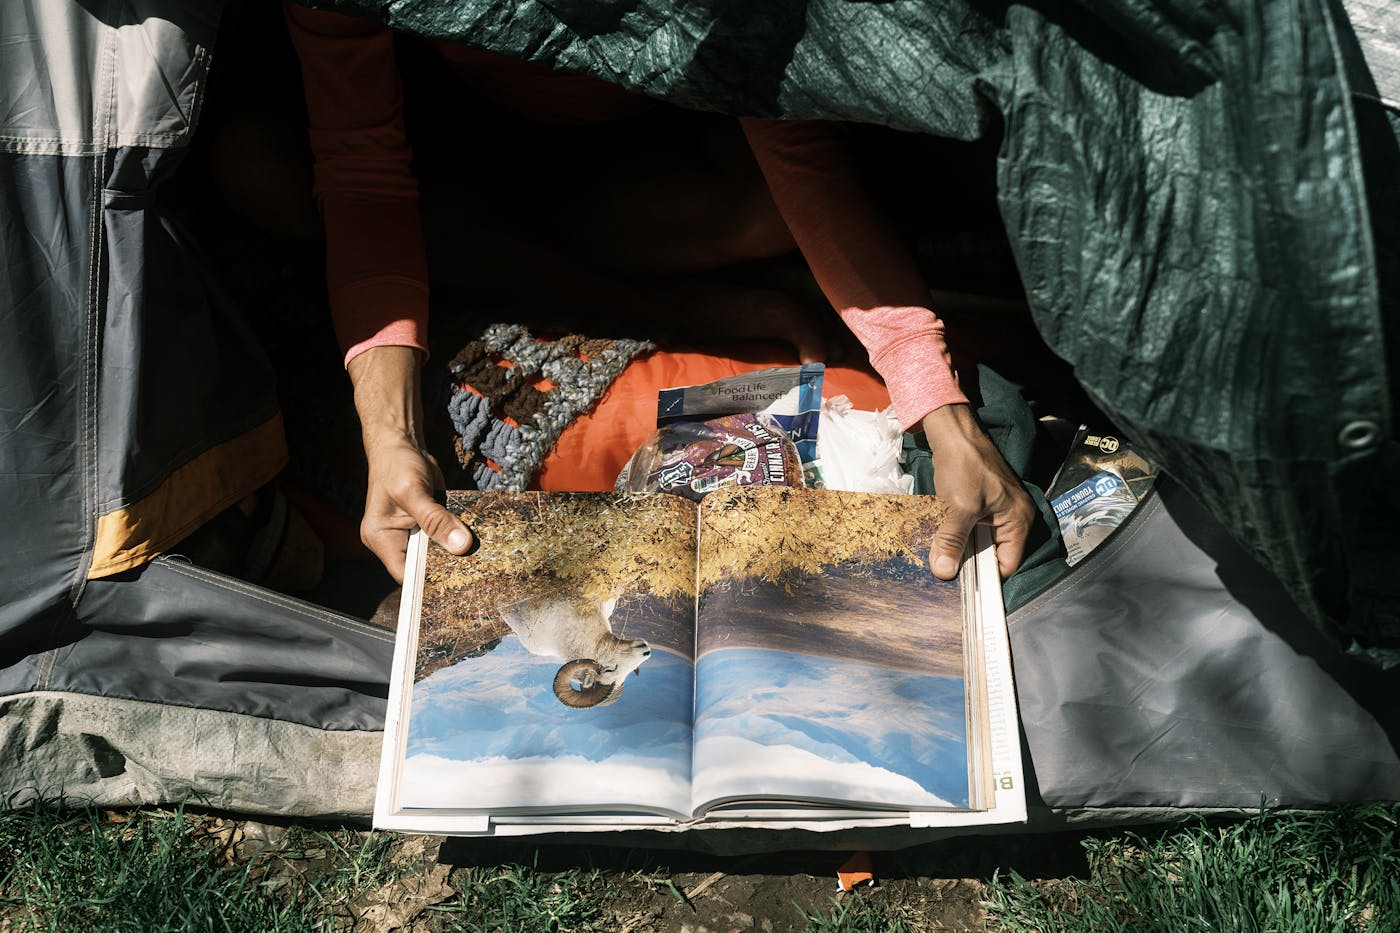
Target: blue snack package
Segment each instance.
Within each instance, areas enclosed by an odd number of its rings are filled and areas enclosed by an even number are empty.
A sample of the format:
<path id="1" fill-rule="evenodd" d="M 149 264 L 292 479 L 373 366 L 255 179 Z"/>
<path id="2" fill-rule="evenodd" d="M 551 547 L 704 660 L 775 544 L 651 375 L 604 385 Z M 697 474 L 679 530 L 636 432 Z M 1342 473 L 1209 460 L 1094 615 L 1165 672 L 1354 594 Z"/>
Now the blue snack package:
<path id="1" fill-rule="evenodd" d="M 759 414 L 772 418 L 796 447 L 807 487 L 822 488 L 817 443 L 825 366 L 819 362 L 799 366 L 765 369 L 723 378 L 707 384 L 664 389 L 659 393 L 657 423 L 659 428 L 682 422 L 705 421 L 722 415 Z"/>

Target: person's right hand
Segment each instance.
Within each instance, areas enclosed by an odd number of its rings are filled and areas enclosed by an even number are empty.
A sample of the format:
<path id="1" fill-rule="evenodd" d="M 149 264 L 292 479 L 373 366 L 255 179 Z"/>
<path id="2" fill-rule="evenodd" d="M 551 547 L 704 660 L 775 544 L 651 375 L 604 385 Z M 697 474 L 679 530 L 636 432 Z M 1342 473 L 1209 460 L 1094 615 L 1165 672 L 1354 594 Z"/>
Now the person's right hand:
<path id="1" fill-rule="evenodd" d="M 426 450 L 422 439 L 418 352 L 412 348 L 391 346 L 368 349 L 351 360 L 348 369 L 355 388 L 355 404 L 361 420 L 363 442 L 369 468 L 366 508 L 361 524 L 361 539 L 397 581 L 402 583 L 409 534 L 415 526 L 422 528 L 433 541 L 454 554 L 464 554 L 472 547 L 472 534 L 458 518 L 436 501 L 435 495 L 444 485 L 440 468 Z"/>
<path id="2" fill-rule="evenodd" d="M 374 451 L 366 450 L 369 466 L 368 488 L 364 515 L 361 524 L 361 538 L 399 584 L 403 582 L 408 537 L 415 526 L 422 528 L 433 541 L 454 554 L 465 554 L 472 546 L 473 536 L 460 519 L 436 501 L 433 494 L 444 487 L 441 470 L 430 455 L 406 438 L 377 445 Z"/>

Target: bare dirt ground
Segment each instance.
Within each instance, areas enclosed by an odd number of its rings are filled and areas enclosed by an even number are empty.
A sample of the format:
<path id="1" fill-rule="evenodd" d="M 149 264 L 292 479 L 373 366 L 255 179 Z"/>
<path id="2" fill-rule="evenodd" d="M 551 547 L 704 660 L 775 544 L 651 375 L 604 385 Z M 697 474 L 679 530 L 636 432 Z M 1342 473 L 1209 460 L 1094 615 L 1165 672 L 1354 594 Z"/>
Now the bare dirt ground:
<path id="1" fill-rule="evenodd" d="M 984 930 L 987 883 L 996 869 L 1014 868 L 1025 877 L 1058 877 L 1085 868 L 1078 835 L 1027 837 L 970 837 L 886 853 L 870 853 L 875 883 L 842 895 L 837 888 L 837 872 L 852 854 L 848 852 L 794 852 L 769 855 L 724 857 L 639 850 L 580 850 L 567 847 L 540 850 L 540 866 L 576 864 L 580 855 L 619 874 L 620 895 L 614 906 L 621 929 L 637 933 L 721 933 L 752 930 L 781 932 L 808 928 L 803 914 L 832 914 L 841 898 L 862 898 L 888 908 L 886 915 L 900 920 L 909 931 Z M 444 846 L 441 857 L 450 861 L 474 849 L 476 855 L 490 857 L 486 848 L 456 840 Z"/>
<path id="2" fill-rule="evenodd" d="M 433 837 L 403 837 L 399 857 L 411 866 L 403 875 L 352 903 L 345 928 L 358 933 L 401 930 L 410 933 L 433 933 L 437 928 L 431 908 L 476 882 L 482 869 L 519 865 L 539 874 L 596 869 L 603 879 L 609 916 L 602 927 L 622 933 L 727 933 L 750 930 L 777 933 L 810 929 L 812 915 L 833 916 L 847 899 L 859 898 L 907 931 L 984 930 L 988 918 L 983 904 L 993 872 L 1013 870 L 1030 879 L 1054 879 L 1083 874 L 1086 869 L 1078 832 L 1051 835 L 966 837 L 895 851 L 869 853 L 875 882 L 845 894 L 838 891 L 837 872 L 853 853 L 808 851 L 739 856 L 721 856 L 684 851 Z M 249 858 L 278 843 L 286 829 L 273 824 L 243 821 L 225 824 L 240 858 Z M 282 871 L 302 875 L 327 869 L 315 861 L 283 864 Z M 852 925 L 841 929 L 887 929 Z"/>

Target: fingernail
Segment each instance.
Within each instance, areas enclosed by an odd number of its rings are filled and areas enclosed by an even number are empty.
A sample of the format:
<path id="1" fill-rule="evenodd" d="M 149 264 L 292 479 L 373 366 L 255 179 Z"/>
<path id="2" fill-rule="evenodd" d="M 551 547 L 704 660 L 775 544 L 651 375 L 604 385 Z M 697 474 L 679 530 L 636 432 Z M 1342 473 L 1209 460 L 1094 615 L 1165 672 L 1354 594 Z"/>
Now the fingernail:
<path id="1" fill-rule="evenodd" d="M 455 529 L 449 535 L 446 542 L 447 549 L 453 551 L 458 551 L 463 549 L 467 546 L 469 539 L 467 532 L 461 529 Z"/>
<path id="2" fill-rule="evenodd" d="M 957 571 L 957 562 L 951 557 L 944 555 L 940 555 L 935 562 L 934 569 L 935 575 L 946 578 L 955 575 Z"/>

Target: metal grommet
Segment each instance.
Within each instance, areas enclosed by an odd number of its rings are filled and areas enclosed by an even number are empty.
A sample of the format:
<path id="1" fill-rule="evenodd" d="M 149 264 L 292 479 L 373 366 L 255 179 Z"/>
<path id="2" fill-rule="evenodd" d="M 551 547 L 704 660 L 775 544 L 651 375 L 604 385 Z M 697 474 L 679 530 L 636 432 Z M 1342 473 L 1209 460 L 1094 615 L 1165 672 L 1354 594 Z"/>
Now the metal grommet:
<path id="1" fill-rule="evenodd" d="M 1362 450 L 1375 446 L 1380 436 L 1379 426 L 1375 422 L 1364 420 L 1358 420 L 1346 424 L 1338 434 L 1338 441 L 1344 447 L 1354 450 Z"/>

